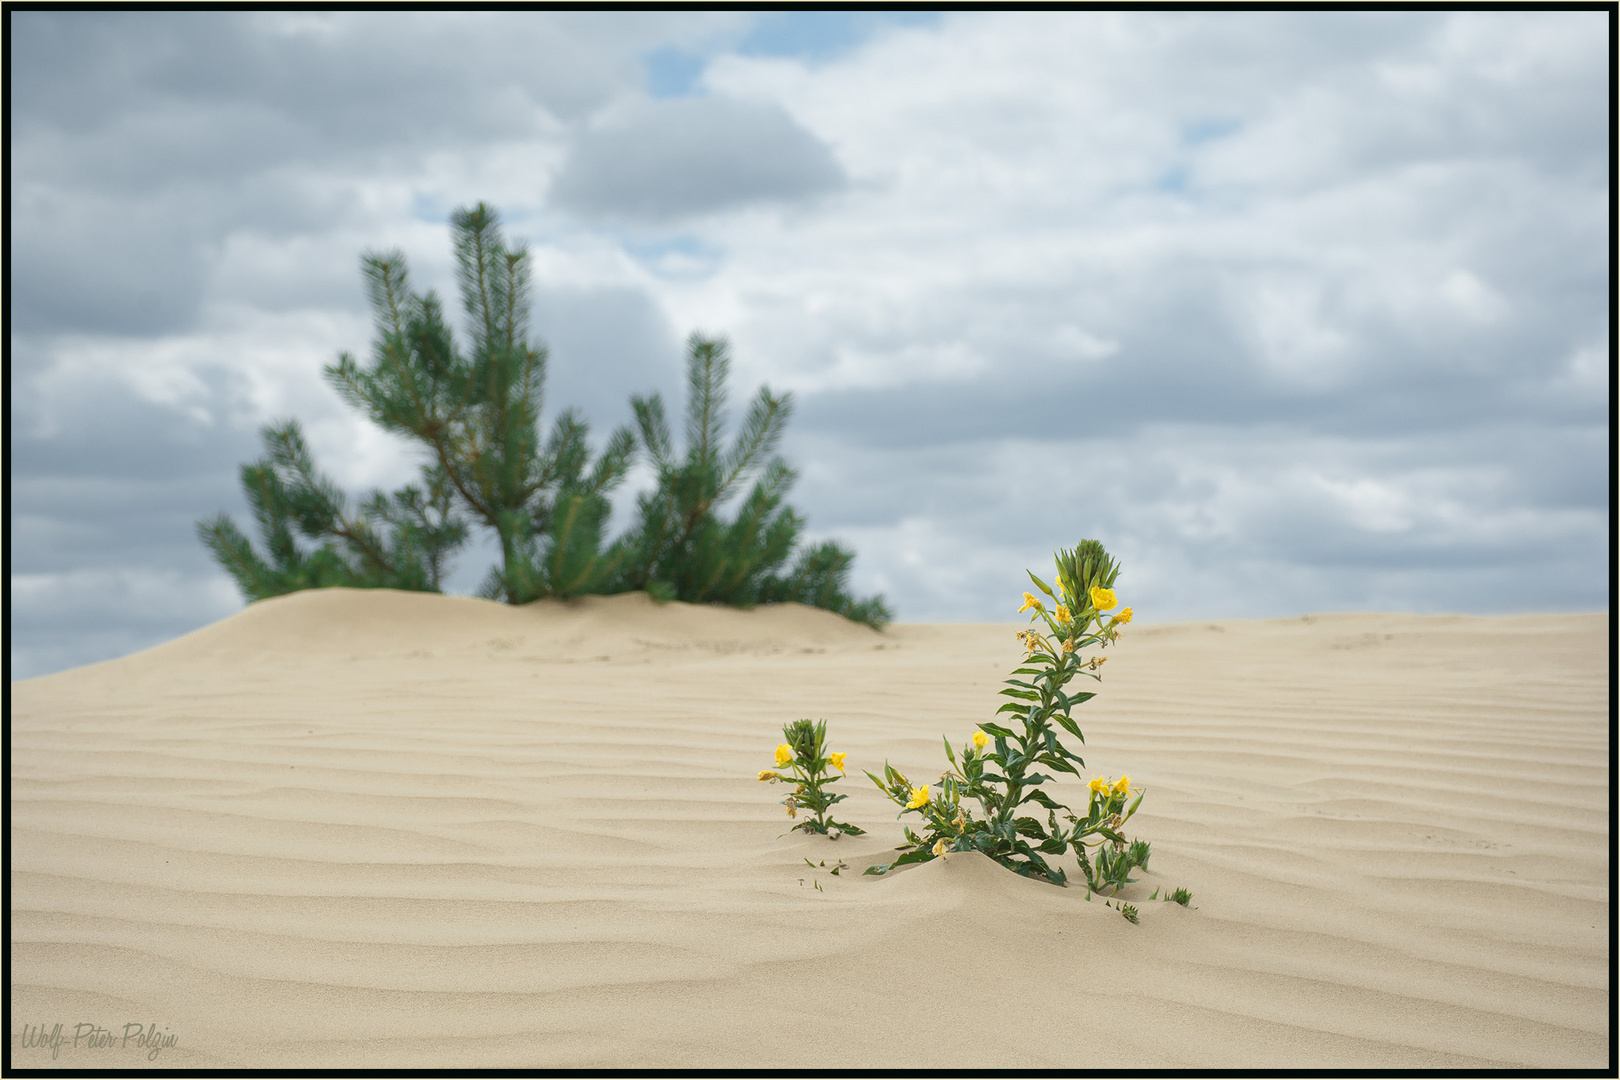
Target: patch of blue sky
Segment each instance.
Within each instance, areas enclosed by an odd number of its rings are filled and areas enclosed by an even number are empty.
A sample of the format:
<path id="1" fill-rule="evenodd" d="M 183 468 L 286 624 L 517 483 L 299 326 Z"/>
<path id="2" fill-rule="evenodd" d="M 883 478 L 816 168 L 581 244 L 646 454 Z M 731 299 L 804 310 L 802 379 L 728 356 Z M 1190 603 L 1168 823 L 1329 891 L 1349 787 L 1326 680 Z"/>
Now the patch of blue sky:
<path id="1" fill-rule="evenodd" d="M 1242 126 L 1239 121 L 1228 119 L 1206 119 L 1192 122 L 1184 126 L 1181 133 L 1183 143 L 1190 146 L 1197 145 L 1223 137 L 1236 131 Z"/>
<path id="2" fill-rule="evenodd" d="M 824 62 L 844 56 L 887 29 L 937 26 L 941 18 L 941 12 L 921 10 L 871 11 L 845 10 L 763 12 L 756 14 L 751 28 L 733 48 L 740 55 L 796 58 L 810 62 Z M 648 95 L 655 98 L 683 97 L 695 94 L 709 55 L 667 45 L 643 55 Z"/>
<path id="3" fill-rule="evenodd" d="M 653 272 L 665 277 L 705 277 L 717 270 L 724 254 L 722 249 L 689 233 L 655 239 L 621 237 L 619 243 L 625 251 Z"/>
<path id="4" fill-rule="evenodd" d="M 664 47 L 649 53 L 643 58 L 646 72 L 648 94 L 655 98 L 669 98 L 687 96 L 693 94 L 708 58 L 673 47 Z"/>
<path id="5" fill-rule="evenodd" d="M 1187 189 L 1188 171 L 1187 166 L 1177 166 L 1164 173 L 1156 182 L 1154 186 L 1157 190 L 1179 194 L 1185 194 Z"/>
<path id="6" fill-rule="evenodd" d="M 415 220 L 435 224 L 447 224 L 452 209 L 438 197 L 422 192 L 414 192 L 412 198 L 412 215 Z"/>
<path id="7" fill-rule="evenodd" d="M 857 10 L 766 11 L 757 15 L 753 27 L 735 49 L 742 55 L 784 57 L 823 62 L 847 54 L 885 30 L 895 28 L 932 27 L 940 22 L 941 12 L 924 10 L 867 11 Z"/>

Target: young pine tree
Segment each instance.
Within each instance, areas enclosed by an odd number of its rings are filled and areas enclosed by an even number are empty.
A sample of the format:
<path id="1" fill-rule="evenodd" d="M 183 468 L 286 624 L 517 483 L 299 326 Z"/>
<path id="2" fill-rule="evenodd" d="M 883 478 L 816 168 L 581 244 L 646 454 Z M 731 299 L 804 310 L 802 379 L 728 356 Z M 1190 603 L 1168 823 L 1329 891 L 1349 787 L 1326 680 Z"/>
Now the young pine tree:
<path id="1" fill-rule="evenodd" d="M 241 468 L 243 488 L 263 538 L 268 557 L 261 557 L 227 514 L 197 524 L 198 533 L 250 602 L 303 589 L 333 586 L 378 587 L 439 592 L 447 556 L 466 541 L 466 523 L 452 512 L 450 489 L 441 470 L 424 469 L 425 490 L 408 485 L 390 496 L 375 491 L 354 515 L 348 511 L 348 499 L 330 478 L 318 472 L 296 420 L 262 428 L 266 456 Z M 301 548 L 296 536 L 321 543 L 312 549 Z"/>
<path id="2" fill-rule="evenodd" d="M 791 413 L 791 397 L 762 387 L 751 403 L 733 442 L 725 446 L 727 382 L 730 364 L 727 342 L 694 334 L 688 340 L 686 442 L 684 456 L 675 451 L 661 395 L 630 399 L 642 440 L 658 477 L 656 489 L 638 499 L 638 521 L 615 546 L 620 568 L 614 586 L 624 589 L 645 589 L 656 596 L 690 602 L 720 602 L 744 607 L 763 602 L 799 600 L 879 626 L 893 618 L 879 597 L 856 602 L 844 590 L 852 555 L 831 541 L 802 553 L 787 577 L 776 576 L 796 546 L 804 522 L 783 500 L 798 474 L 775 451 Z M 721 505 L 740 492 L 751 478 L 753 485 L 729 522 L 721 512 Z"/>
<path id="3" fill-rule="evenodd" d="M 530 270 L 527 249 L 505 245 L 495 210 L 482 203 L 452 214 L 461 298 L 470 335 L 470 351 L 460 352 L 435 294 L 416 295 L 410 290 L 405 259 L 399 251 L 366 254 L 363 263 L 377 328 L 369 367 L 344 353 L 326 374 L 340 393 L 382 427 L 420 440 L 462 507 L 499 537 L 502 560 L 486 580 L 481 594 L 518 604 L 544 597 L 600 592 L 616 565 L 602 550 L 602 532 L 609 510 L 607 494 L 623 480 L 636 444 L 628 426 L 616 430 L 592 464 L 586 422 L 571 409 L 560 414 L 543 444 L 540 436 L 547 354 L 543 345 L 529 337 Z"/>

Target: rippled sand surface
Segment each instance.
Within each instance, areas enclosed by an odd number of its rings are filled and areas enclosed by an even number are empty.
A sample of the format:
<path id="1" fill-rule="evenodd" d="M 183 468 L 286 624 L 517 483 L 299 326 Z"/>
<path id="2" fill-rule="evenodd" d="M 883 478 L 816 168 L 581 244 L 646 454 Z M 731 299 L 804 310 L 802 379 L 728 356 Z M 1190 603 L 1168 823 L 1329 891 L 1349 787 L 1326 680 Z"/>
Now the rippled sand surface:
<path id="1" fill-rule="evenodd" d="M 994 694 L 1019 656 L 1011 625 L 898 625 L 881 634 L 797 604 L 743 612 L 616 597 L 508 608 L 480 600 L 333 589 L 264 601 L 210 628 L 125 659 L 11 684 L 11 1059 L 14 1067 L 259 1067 L 1132 1068 L 1603 1068 L 1609 1063 L 1608 616 L 1470 617 L 1365 614 L 1131 627 L 1110 656 L 1098 697 L 1079 709 L 1088 766 L 1147 788 L 1134 832 L 1154 845 L 1149 871 L 1126 892 L 1142 913 L 1133 927 L 1097 897 L 1016 877 L 980 856 L 959 856 L 877 878 L 859 874 L 901 840 L 893 809 L 859 772 L 890 761 L 920 782 L 944 768 L 940 734 L 959 740 L 999 704 Z M 834 841 L 785 831 L 780 789 L 757 783 L 787 720 L 826 717 L 834 748 L 849 752 L 847 816 L 871 832 Z M 1176 885 L 1194 893 L 1190 909 L 1146 899 Z"/>

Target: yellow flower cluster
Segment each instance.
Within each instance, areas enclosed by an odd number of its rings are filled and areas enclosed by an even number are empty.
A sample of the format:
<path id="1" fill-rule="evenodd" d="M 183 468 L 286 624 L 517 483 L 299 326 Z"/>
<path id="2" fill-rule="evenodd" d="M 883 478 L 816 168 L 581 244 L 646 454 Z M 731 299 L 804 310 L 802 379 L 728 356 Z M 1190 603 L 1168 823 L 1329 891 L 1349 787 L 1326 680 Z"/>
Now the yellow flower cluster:
<path id="1" fill-rule="evenodd" d="M 1088 786 L 1092 793 L 1123 795 L 1128 794 L 1130 790 L 1129 777 L 1123 774 L 1117 782 L 1112 782 L 1103 776 L 1099 775 L 1092 778 Z"/>
<path id="2" fill-rule="evenodd" d="M 794 754 L 790 744 L 778 744 L 775 755 L 776 764 L 780 767 L 792 764 Z M 831 766 L 842 773 L 846 771 L 844 763 L 847 757 L 847 752 L 834 752 L 828 755 Z M 772 770 L 762 770 L 758 775 L 758 780 L 763 782 L 782 778 L 778 773 Z"/>
<path id="3" fill-rule="evenodd" d="M 986 734 L 982 731 L 975 731 L 971 737 L 971 743 L 976 751 L 983 751 L 989 740 Z"/>
<path id="4" fill-rule="evenodd" d="M 1125 607 L 1112 618 L 1115 625 L 1121 625 L 1131 623 L 1133 616 L 1133 610 L 1129 607 Z"/>
<path id="5" fill-rule="evenodd" d="M 1099 611 L 1107 611 L 1116 606 L 1117 602 L 1114 590 L 1093 586 L 1090 591 L 1092 606 Z"/>
<path id="6" fill-rule="evenodd" d="M 912 789 L 910 801 L 907 804 L 907 809 L 918 809 L 927 805 L 930 801 L 929 790 L 929 785 L 924 785 L 919 788 Z"/>
<path id="7" fill-rule="evenodd" d="M 1044 607 L 1041 601 L 1031 593 L 1025 591 L 1023 594 L 1024 601 L 1023 606 L 1018 609 L 1018 614 L 1033 607 L 1037 611 L 1043 611 Z"/>

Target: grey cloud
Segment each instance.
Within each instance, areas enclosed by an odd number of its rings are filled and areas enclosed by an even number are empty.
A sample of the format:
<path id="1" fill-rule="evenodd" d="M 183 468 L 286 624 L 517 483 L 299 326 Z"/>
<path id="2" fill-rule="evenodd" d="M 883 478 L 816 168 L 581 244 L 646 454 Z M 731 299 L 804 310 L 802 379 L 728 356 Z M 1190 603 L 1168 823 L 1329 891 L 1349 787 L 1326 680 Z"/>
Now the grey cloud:
<path id="1" fill-rule="evenodd" d="M 613 123 L 581 131 L 549 194 L 554 204 L 589 216 L 659 221 L 762 201 L 796 200 L 837 190 L 845 184 L 844 174 L 827 147 L 777 106 L 720 98 L 681 98 L 648 103 Z"/>
<path id="2" fill-rule="evenodd" d="M 12 189 L 10 307 L 13 327 L 20 332 L 70 331 L 152 334 L 190 324 L 196 316 L 207 263 L 196 232 L 185 227 L 181 199 L 171 196 L 157 206 L 78 192 L 44 189 L 18 182 Z"/>
<path id="3" fill-rule="evenodd" d="M 190 527 L 196 519 L 227 509 L 239 514 L 246 508 L 237 489 L 237 467 L 259 453 L 257 432 L 221 423 L 203 423 L 199 418 L 130 396 L 125 387 L 107 382 L 85 382 L 66 409 L 54 402 L 48 424 L 39 424 L 38 400 L 24 388 L 11 399 L 10 434 L 12 510 L 17 522 L 13 551 L 13 569 L 20 573 L 122 565 L 138 552 L 142 562 L 155 558 L 164 563 L 177 547 L 203 552 Z M 229 396 L 216 374 L 215 400 Z"/>
<path id="4" fill-rule="evenodd" d="M 657 22 L 642 18 L 549 18 L 541 15 L 346 12 L 327 15 L 217 12 L 31 13 L 13 17 L 13 108 L 28 132 L 41 126 L 65 128 L 79 134 L 110 133 L 137 117 L 158 132 L 173 132 L 177 143 L 160 149 L 207 156 L 207 139 L 194 151 L 178 145 L 185 123 L 201 119 L 219 125 L 204 132 L 221 137 L 231 122 L 243 129 L 231 147 L 252 167 L 295 151 L 333 154 L 446 140 L 473 140 L 530 128 L 538 105 L 565 119 L 581 116 L 637 78 L 636 43 L 656 35 Z M 149 161 L 163 173 L 171 173 L 156 148 Z"/>
<path id="5" fill-rule="evenodd" d="M 640 14 L 187 12 L 19 12 L 11 14 L 9 85 L 12 132 L 13 315 L 20 329 L 155 334 L 189 328 L 195 321 L 214 244 L 226 232 L 247 227 L 273 235 L 324 229 L 367 212 L 351 189 L 365 177 L 414 170 L 426 155 L 503 140 L 542 138 L 550 125 L 577 120 L 640 82 L 639 52 L 650 42 L 688 37 L 721 16 Z"/>
<path id="6" fill-rule="evenodd" d="M 646 293 L 629 289 L 537 289 L 533 323 L 549 349 L 547 388 L 547 415 L 568 407 L 579 408 L 592 422 L 594 435 L 604 437 L 610 428 L 630 421 L 629 395 L 662 391 L 667 404 L 683 380 L 683 336 L 672 327 Z"/>
<path id="7" fill-rule="evenodd" d="M 14 394 L 11 403 L 11 564 L 9 642 L 13 678 L 23 678 L 110 658 L 165 641 L 230 613 L 241 603 L 217 581 L 224 576 L 194 534 L 194 521 L 227 509 L 245 526 L 250 519 L 237 485 L 237 467 L 258 453 L 256 433 L 200 423 L 165 407 L 134 400 L 118 386 L 86 384 L 71 413 L 51 417 L 51 426 L 41 433 L 28 394 Z"/>
<path id="8" fill-rule="evenodd" d="M 862 575 L 906 597 L 905 619 L 1009 620 L 1025 566 L 1042 573 L 1053 549 L 1089 535 L 1103 539 L 1125 563 L 1129 601 L 1148 622 L 1212 616 L 1265 617 L 1319 610 L 1514 611 L 1603 609 L 1608 591 L 1606 486 L 1589 482 L 1603 469 L 1602 440 L 1521 425 L 1355 443 L 1299 431 L 1248 429 L 1239 440 L 1217 428 L 1161 427 L 1117 438 L 1030 444 L 1015 450 L 994 439 L 887 449 L 848 445 L 826 435 L 793 439 L 790 455 L 810 448 L 815 465 L 793 498 L 820 532 L 857 538 Z M 1337 480 L 1353 494 L 1370 486 L 1394 495 L 1397 522 L 1366 513 L 1330 485 Z M 1543 478 L 1571 470 L 1584 474 L 1569 491 L 1542 491 Z"/>

